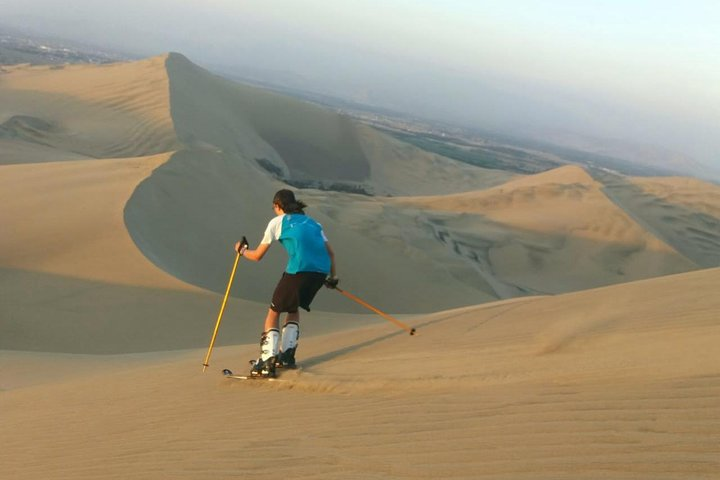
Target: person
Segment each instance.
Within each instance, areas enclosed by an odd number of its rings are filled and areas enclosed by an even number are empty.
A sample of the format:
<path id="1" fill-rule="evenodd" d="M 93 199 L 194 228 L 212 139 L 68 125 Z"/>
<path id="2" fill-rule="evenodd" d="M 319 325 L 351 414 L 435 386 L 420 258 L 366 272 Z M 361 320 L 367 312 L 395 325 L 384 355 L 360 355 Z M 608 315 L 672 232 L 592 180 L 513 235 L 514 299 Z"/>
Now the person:
<path id="1" fill-rule="evenodd" d="M 338 284 L 334 252 L 320 224 L 305 213 L 306 204 L 296 199 L 293 192 L 284 188 L 275 194 L 272 207 L 276 215 L 268 224 L 258 248 L 250 250 L 246 238 L 234 244 L 236 251 L 243 257 L 251 261 L 260 262 L 274 241 L 280 241 L 289 256 L 287 266 L 273 293 L 271 304 L 266 317 L 260 343 L 261 351 L 250 372 L 251 376 L 274 377 L 276 367 L 287 368 L 296 368 L 295 354 L 297 350 L 300 331 L 300 307 L 308 311 L 315 296 L 323 285 L 333 289 Z M 280 333 L 279 326 L 281 313 L 286 313 L 284 325 Z"/>

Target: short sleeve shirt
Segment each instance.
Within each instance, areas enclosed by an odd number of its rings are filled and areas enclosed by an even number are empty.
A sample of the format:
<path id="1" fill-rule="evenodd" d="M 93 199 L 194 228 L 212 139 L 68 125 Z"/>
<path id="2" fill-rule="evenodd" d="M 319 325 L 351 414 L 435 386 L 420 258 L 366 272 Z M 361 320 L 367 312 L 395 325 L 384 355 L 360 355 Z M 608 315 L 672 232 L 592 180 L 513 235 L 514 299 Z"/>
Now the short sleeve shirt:
<path id="1" fill-rule="evenodd" d="M 320 224 L 310 217 L 303 214 L 284 214 L 275 217 L 269 222 L 264 234 L 261 244 L 270 244 L 276 240 L 280 242 L 286 250 L 289 257 L 286 272 L 292 274 L 300 272 L 310 272 L 329 273 L 331 261 L 325 243 L 328 241 Z"/>

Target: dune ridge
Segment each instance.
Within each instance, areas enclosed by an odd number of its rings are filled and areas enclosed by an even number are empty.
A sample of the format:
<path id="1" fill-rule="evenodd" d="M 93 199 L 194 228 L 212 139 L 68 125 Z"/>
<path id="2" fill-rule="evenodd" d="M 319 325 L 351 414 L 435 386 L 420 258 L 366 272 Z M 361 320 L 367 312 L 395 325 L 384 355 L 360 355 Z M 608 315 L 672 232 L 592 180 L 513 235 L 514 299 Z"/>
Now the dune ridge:
<path id="1" fill-rule="evenodd" d="M 606 186 L 605 190 L 609 196 L 626 210 L 640 224 L 700 266 L 708 268 L 720 265 L 720 255 L 717 250 L 720 246 L 720 186 L 692 178 L 672 177 L 660 178 L 654 177 L 644 178 L 632 177 L 630 178 L 613 178 Z"/>
<path id="2" fill-rule="evenodd" d="M 503 284 L 497 287 L 510 294 L 519 287 L 521 292 L 558 293 L 578 287 L 586 288 L 697 269 L 698 265 L 643 228 L 604 194 L 602 184 L 594 180 L 579 166 L 567 166 L 539 174 L 512 180 L 502 185 L 481 191 L 442 196 L 422 197 L 407 197 L 393 200 L 398 204 L 419 209 L 435 227 L 435 235 L 451 247 L 455 253 L 481 265 Z M 573 278 L 572 271 L 583 273 Z"/>
<path id="3" fill-rule="evenodd" d="M 0 183 L 0 200 L 3 204 L 0 220 L 14 235 L 3 235 L 0 241 L 0 264 L 7 268 L 22 269 L 127 285 L 183 289 L 193 288 L 156 268 L 135 248 L 125 227 L 123 212 L 127 199 L 139 183 L 156 168 L 166 162 L 172 154 L 162 154 L 153 156 L 124 159 L 67 161 L 49 164 L 5 165 Z M 27 191 L 43 192 L 38 198 L 28 200 Z"/>
<path id="4" fill-rule="evenodd" d="M 1 138 L 6 137 L 24 140 L 28 143 L 49 146 L 60 151 L 97 158 L 119 158 L 151 155 L 175 150 L 179 147 L 170 115 L 168 76 L 164 68 L 167 55 L 136 62 L 91 66 L 82 65 L 52 66 L 29 66 L 9 67 L 3 75 L 0 91 L 0 123 L 4 126 L 5 134 L 0 136 L 0 141 L 4 148 L 9 147 Z M 23 112 L 19 117 L 15 112 Z"/>

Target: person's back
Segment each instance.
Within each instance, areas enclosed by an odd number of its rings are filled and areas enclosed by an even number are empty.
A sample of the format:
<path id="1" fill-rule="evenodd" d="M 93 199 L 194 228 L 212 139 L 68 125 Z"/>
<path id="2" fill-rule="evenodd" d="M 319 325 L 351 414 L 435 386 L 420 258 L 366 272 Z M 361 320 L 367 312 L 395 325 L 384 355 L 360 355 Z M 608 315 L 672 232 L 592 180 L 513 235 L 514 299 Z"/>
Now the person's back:
<path id="1" fill-rule="evenodd" d="M 262 243 L 269 243 L 274 239 L 278 240 L 288 252 L 288 261 L 286 272 L 293 274 L 300 272 L 314 272 L 329 273 L 331 262 L 326 246 L 327 239 L 324 234 L 321 225 L 309 216 L 301 213 L 285 214 L 273 219 L 269 225 Z"/>

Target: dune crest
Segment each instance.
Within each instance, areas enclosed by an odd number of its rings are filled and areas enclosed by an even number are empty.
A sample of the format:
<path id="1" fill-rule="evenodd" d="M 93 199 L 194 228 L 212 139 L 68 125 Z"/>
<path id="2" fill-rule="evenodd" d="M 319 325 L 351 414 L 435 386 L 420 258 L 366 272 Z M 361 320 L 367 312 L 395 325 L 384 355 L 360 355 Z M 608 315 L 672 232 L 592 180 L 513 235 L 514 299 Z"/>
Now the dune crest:
<path id="1" fill-rule="evenodd" d="M 128 285 L 182 289 L 192 288 L 159 270 L 141 255 L 131 240 L 125 227 L 123 211 L 127 200 L 136 186 L 156 168 L 166 162 L 171 154 L 123 159 L 67 161 L 58 163 L 3 166 L 0 181 L 0 201 L 4 205 L 0 212 L 0 222 L 15 233 L 0 237 L 0 266 L 4 267 Z M 39 197 L 29 202 L 27 191 L 42 192 Z"/>
<path id="2" fill-rule="evenodd" d="M 716 218 L 720 218 L 720 186 L 694 178 L 684 177 L 634 177 L 630 179 L 632 183 L 640 187 L 644 193 L 657 197 L 669 203 L 677 204 L 700 212 Z"/>
<path id="3" fill-rule="evenodd" d="M 396 204 L 420 209 L 435 227 L 435 234 L 458 254 L 476 264 L 505 285 L 521 289 L 514 294 L 512 288 L 495 289 L 498 294 L 515 295 L 521 292 L 558 293 L 578 288 L 587 288 L 696 269 L 697 265 L 665 242 L 646 230 L 603 193 L 603 185 L 593 179 L 580 167 L 568 166 L 539 174 L 512 180 L 502 185 L 485 190 L 454 195 L 395 199 Z"/>
<path id="4" fill-rule="evenodd" d="M 134 62 L 100 65 L 29 66 L 11 67 L 2 76 L 0 87 L 0 122 L 4 127 L 5 135 L 0 132 L 0 145 L 9 148 L 3 141 L 3 137 L 24 141 L 31 145 L 49 146 L 64 152 L 98 158 L 119 158 L 150 155 L 176 150 L 179 146 L 170 114 L 168 75 L 164 67 L 167 55 Z M 16 124 L 20 121 L 14 112 L 23 112 L 26 124 L 45 125 L 47 128 L 13 128 L 13 116 Z M 7 163 L 0 157 L 0 164 Z"/>
<path id="5" fill-rule="evenodd" d="M 592 176 L 582 167 L 575 165 L 567 165 L 536 174 L 523 176 L 505 183 L 505 188 L 517 188 L 541 186 L 550 184 L 555 185 L 581 185 L 591 188 L 593 187 L 598 188 L 601 184 L 592 178 Z"/>
<path id="6" fill-rule="evenodd" d="M 720 186 L 691 178 L 675 177 L 662 178 L 652 177 L 648 178 L 632 177 L 630 178 L 614 178 L 606 184 L 605 192 L 630 215 L 645 228 L 701 267 L 709 268 L 720 265 Z"/>

